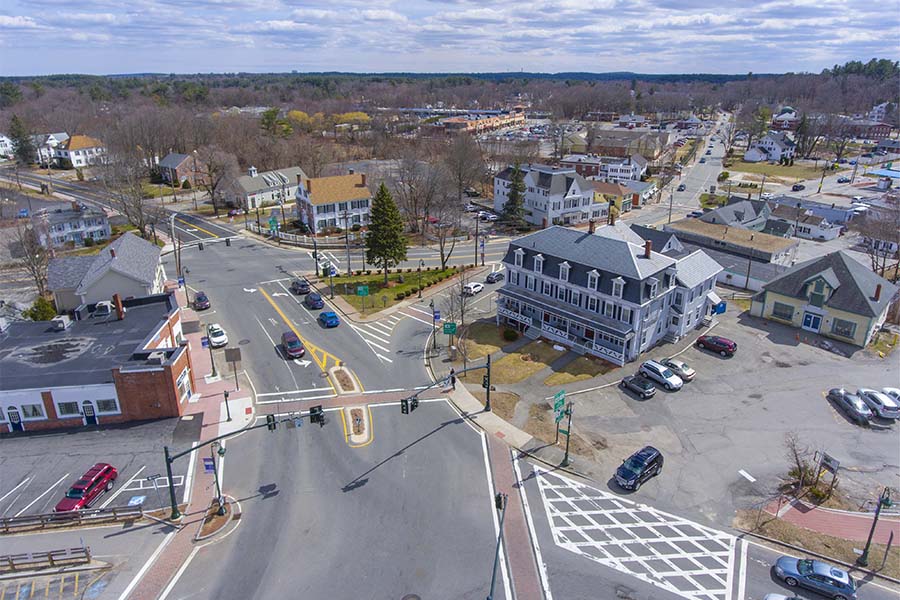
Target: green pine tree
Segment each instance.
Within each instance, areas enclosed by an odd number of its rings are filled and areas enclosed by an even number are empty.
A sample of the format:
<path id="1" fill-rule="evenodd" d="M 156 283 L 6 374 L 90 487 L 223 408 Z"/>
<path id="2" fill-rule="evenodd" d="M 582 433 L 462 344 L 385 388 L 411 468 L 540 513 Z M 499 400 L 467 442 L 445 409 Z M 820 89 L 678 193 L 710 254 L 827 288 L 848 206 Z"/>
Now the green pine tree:
<path id="1" fill-rule="evenodd" d="M 407 258 L 407 241 L 403 233 L 403 220 L 400 212 L 391 194 L 382 182 L 373 199 L 369 218 L 368 233 L 366 237 L 366 260 L 384 271 L 384 284 L 388 284 L 388 270 Z"/>
<path id="2" fill-rule="evenodd" d="M 35 301 L 31 308 L 24 310 L 22 315 L 34 321 L 48 321 L 52 319 L 56 316 L 56 309 L 51 301 L 43 297 L 38 297 Z"/>
<path id="3" fill-rule="evenodd" d="M 31 138 L 29 130 L 26 124 L 17 115 L 13 114 L 10 120 L 8 134 L 13 146 L 14 157 L 19 164 L 26 165 L 35 162 L 36 150 Z"/>
<path id="4" fill-rule="evenodd" d="M 511 184 L 507 200 L 503 207 L 503 218 L 512 226 L 520 226 L 524 221 L 524 195 L 525 189 L 524 180 L 524 176 L 518 163 L 514 166 L 511 178 Z"/>

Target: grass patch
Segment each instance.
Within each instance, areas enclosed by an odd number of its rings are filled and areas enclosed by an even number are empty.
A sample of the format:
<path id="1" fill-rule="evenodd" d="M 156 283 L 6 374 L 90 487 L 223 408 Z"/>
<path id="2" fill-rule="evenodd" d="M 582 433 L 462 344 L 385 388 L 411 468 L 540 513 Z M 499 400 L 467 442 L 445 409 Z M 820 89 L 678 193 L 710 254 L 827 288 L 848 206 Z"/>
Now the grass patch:
<path id="1" fill-rule="evenodd" d="M 96 243 L 92 246 L 86 246 L 60 252 L 66 256 L 87 256 L 99 254 L 99 252 L 128 231 L 132 231 L 139 235 L 137 228 L 129 224 L 112 226 L 112 233 L 110 238 Z M 157 239 L 156 244 L 160 247 L 164 246 L 162 240 Z"/>
<path id="2" fill-rule="evenodd" d="M 752 302 L 752 298 L 734 298 L 728 301 L 740 308 L 742 312 L 750 310 Z"/>
<path id="3" fill-rule="evenodd" d="M 512 421 L 514 416 L 515 408 L 521 398 L 517 394 L 510 392 L 492 392 L 491 397 L 491 406 L 494 413 L 502 419 L 508 422 Z M 479 387 L 477 390 L 470 390 L 474 397 L 483 405 L 485 404 L 485 391 Z"/>
<path id="4" fill-rule="evenodd" d="M 879 332 L 874 337 L 868 348 L 874 352 L 883 354 L 886 357 L 896 348 L 899 340 L 897 334 L 888 332 Z"/>
<path id="5" fill-rule="evenodd" d="M 794 164 L 793 166 L 776 165 L 771 165 L 765 162 L 757 163 L 750 163 L 739 160 L 732 162 L 729 168 L 733 171 L 758 174 L 764 174 L 768 177 L 776 177 L 800 180 L 813 179 L 821 176 L 822 169 L 818 169 L 811 166 Z"/>
<path id="6" fill-rule="evenodd" d="M 528 344 L 517 351 L 509 354 L 492 364 L 491 375 L 493 384 L 510 384 L 525 380 L 546 367 L 554 360 L 563 355 L 566 351 L 558 351 L 553 349 L 552 344 L 538 340 Z"/>
<path id="7" fill-rule="evenodd" d="M 700 196 L 700 204 L 702 208 L 707 208 L 712 209 L 717 208 L 726 204 L 728 199 L 726 195 L 715 195 L 707 193 L 702 193 Z"/>
<path id="8" fill-rule="evenodd" d="M 141 182 L 141 187 L 143 198 L 172 198 L 172 187 L 166 184 L 158 185 L 147 180 Z M 186 193 L 190 193 L 192 190 L 182 190 L 179 188 L 175 189 L 176 196 Z"/>
<path id="9" fill-rule="evenodd" d="M 543 383 L 547 387 L 555 387 L 593 378 L 609 372 L 618 366 L 602 360 L 580 355 L 579 357 L 565 365 L 563 368 L 546 378 Z"/>
<path id="10" fill-rule="evenodd" d="M 203 523 L 199 535 L 204 536 L 210 535 L 225 526 L 232 517 L 231 508 L 229 503 L 225 502 L 225 515 L 218 515 L 219 506 L 218 499 L 213 499 L 205 514 Z"/>
<path id="11" fill-rule="evenodd" d="M 388 287 L 384 285 L 384 275 L 372 269 L 371 275 L 334 276 L 333 281 L 335 294 L 339 295 L 347 302 L 355 308 L 362 311 L 364 301 L 366 311 L 379 310 L 393 305 L 406 298 L 410 298 L 417 293 L 419 282 L 419 275 L 417 271 L 399 273 L 394 271 L 388 275 Z M 424 289 L 454 275 L 458 272 L 454 267 L 442 270 L 422 270 L 421 275 L 421 282 Z M 356 296 L 357 286 L 368 286 L 369 296 Z M 326 286 L 332 282 L 326 276 L 321 280 Z M 404 294 L 404 298 L 398 298 L 399 294 Z M 404 281 L 400 282 L 401 276 Z"/>
<path id="12" fill-rule="evenodd" d="M 553 444 L 556 439 L 556 433 L 557 427 L 551 405 L 545 402 L 529 406 L 529 414 L 524 429 L 527 433 L 548 444 Z M 592 457 L 595 450 L 604 450 L 607 446 L 606 441 L 602 439 L 592 441 L 576 433 L 572 435 L 569 448 L 570 453 L 583 456 Z M 565 449 L 566 437 L 562 433 L 559 437 L 559 447 Z M 565 418 L 559 425 L 564 429 L 568 423 Z"/>
<path id="13" fill-rule="evenodd" d="M 504 327 L 499 327 L 492 323 L 486 322 L 482 322 L 466 326 L 461 338 L 467 360 L 476 360 L 498 351 L 502 348 L 510 343 L 503 339 L 503 335 Z"/>
<path id="14" fill-rule="evenodd" d="M 857 558 L 854 548 L 862 548 L 866 542 L 841 539 L 805 529 L 763 513 L 758 526 L 757 524 L 758 512 L 754 510 L 738 510 L 734 522 L 736 527 L 788 543 L 853 565 Z M 900 549 L 895 544 L 891 549 L 884 569 L 879 573 L 895 578 L 900 577 Z M 873 543 L 870 550 L 869 566 L 876 569 L 880 566 L 886 549 L 886 545 Z"/>

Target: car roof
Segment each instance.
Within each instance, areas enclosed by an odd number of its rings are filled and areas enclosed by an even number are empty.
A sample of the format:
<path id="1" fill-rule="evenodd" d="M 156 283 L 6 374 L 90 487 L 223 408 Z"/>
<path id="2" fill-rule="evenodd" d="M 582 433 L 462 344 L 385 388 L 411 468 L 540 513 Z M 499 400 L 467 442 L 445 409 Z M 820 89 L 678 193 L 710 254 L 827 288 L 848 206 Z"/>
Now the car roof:
<path id="1" fill-rule="evenodd" d="M 335 312 L 331 311 L 325 311 L 321 313 L 320 312 L 320 316 L 330 317 L 334 316 L 335 317 L 337 316 Z"/>
<path id="2" fill-rule="evenodd" d="M 660 454 L 659 450 L 653 447 L 648 445 L 643 448 L 632 454 L 630 458 L 637 458 L 646 461 L 651 459 Z"/>
<path id="3" fill-rule="evenodd" d="M 282 334 L 282 339 L 289 340 L 293 340 L 295 339 L 299 341 L 299 337 L 293 332 L 291 331 L 287 331 Z"/>
<path id="4" fill-rule="evenodd" d="M 817 574 L 824 575 L 843 582 L 845 583 L 849 583 L 849 575 L 844 571 L 821 561 L 814 560 L 812 563 L 813 572 Z"/>

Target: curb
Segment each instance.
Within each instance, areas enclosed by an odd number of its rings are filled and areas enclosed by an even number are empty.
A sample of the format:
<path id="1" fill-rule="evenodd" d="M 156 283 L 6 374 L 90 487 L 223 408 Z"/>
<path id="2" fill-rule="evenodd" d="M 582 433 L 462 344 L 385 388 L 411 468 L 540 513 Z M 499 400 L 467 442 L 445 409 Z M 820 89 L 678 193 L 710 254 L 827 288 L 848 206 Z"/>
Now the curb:
<path id="1" fill-rule="evenodd" d="M 220 527 L 214 531 L 206 535 L 200 536 L 203 526 L 202 520 L 197 532 L 193 539 L 196 542 L 207 540 L 218 535 L 225 530 L 232 524 L 240 521 L 242 510 L 239 502 L 229 495 L 223 494 L 223 497 L 227 499 L 227 504 L 231 509 L 231 517 Z M 216 499 L 214 497 L 211 502 Z"/>
<path id="2" fill-rule="evenodd" d="M 830 561 L 848 568 L 850 570 L 856 570 L 890 582 L 896 584 L 900 584 L 900 580 L 871 570 L 861 568 L 857 565 L 848 563 L 835 558 L 820 554 L 786 542 L 760 534 L 739 528 L 734 528 L 738 531 L 745 535 L 748 535 L 771 543 L 789 548 L 797 552 L 813 556 Z"/>

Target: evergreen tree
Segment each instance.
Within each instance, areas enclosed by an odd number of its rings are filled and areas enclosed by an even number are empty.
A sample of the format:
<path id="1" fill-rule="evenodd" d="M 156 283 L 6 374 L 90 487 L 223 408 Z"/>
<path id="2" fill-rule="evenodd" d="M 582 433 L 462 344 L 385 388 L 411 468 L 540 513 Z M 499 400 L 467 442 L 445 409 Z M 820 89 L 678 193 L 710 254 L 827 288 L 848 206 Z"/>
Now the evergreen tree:
<path id="1" fill-rule="evenodd" d="M 524 195 L 525 189 L 524 180 L 524 176 L 518 163 L 514 166 L 511 178 L 511 184 L 507 200 L 503 207 L 503 218 L 512 226 L 520 226 L 524 221 Z"/>
<path id="2" fill-rule="evenodd" d="M 384 283 L 388 284 L 388 270 L 406 259 L 407 253 L 407 241 L 403 233 L 403 220 L 400 212 L 391 194 L 382 181 L 372 201 L 368 231 L 366 238 L 366 260 L 384 271 Z"/>
<path id="3" fill-rule="evenodd" d="M 36 150 L 27 126 L 17 115 L 13 114 L 10 120 L 8 134 L 13 146 L 14 157 L 19 164 L 26 165 L 35 162 Z"/>
<path id="4" fill-rule="evenodd" d="M 22 315 L 34 321 L 48 321 L 54 318 L 57 313 L 55 308 L 52 302 L 43 296 L 39 296 L 35 301 L 31 308 L 27 309 L 22 312 Z"/>

